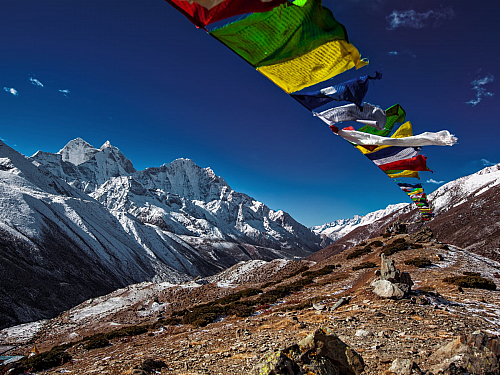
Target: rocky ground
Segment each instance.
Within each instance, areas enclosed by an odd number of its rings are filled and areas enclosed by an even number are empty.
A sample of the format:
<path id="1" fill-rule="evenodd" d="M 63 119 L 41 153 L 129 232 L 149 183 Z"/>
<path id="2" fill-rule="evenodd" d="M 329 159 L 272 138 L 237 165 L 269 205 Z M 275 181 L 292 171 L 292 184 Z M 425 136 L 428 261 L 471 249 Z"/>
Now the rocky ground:
<path id="1" fill-rule="evenodd" d="M 500 287 L 500 263 L 434 240 L 420 239 L 421 248 L 410 248 L 390 255 L 399 270 L 408 272 L 415 284 L 409 296 L 399 300 L 381 298 L 373 293 L 372 282 L 376 279 L 375 272 L 380 266 L 380 253 L 399 237 L 413 243 L 407 235 L 397 235 L 390 238 L 376 238 L 368 242 L 382 241 L 385 246 L 371 246 L 372 250 L 356 258 L 347 259 L 350 254 L 367 246 L 362 244 L 319 263 L 292 261 L 255 262 L 226 271 L 226 275 L 177 286 L 147 283 L 121 290 L 107 297 L 88 301 L 52 320 L 39 324 L 32 337 L 20 339 L 13 329 L 0 332 L 0 344 L 17 346 L 7 355 L 26 355 L 35 344 L 41 352 L 64 342 L 76 342 L 67 351 L 73 358 L 61 366 L 46 370 L 47 374 L 67 373 L 82 374 L 141 374 L 152 373 L 171 374 L 249 374 L 266 353 L 294 344 L 319 328 L 328 327 L 345 343 L 361 355 L 365 364 L 364 374 L 380 374 L 388 370 L 396 359 L 411 360 L 425 373 L 434 372 L 457 353 L 440 349 L 446 345 L 453 345 L 461 335 L 470 335 L 479 330 L 486 334 L 500 335 L 500 291 L 460 287 L 442 281 L 445 277 L 461 275 L 465 272 L 477 272 Z M 337 265 L 331 273 L 316 277 L 300 290 L 279 299 L 276 303 L 257 306 L 255 313 L 247 317 L 226 316 L 202 328 L 186 324 L 166 325 L 172 313 L 248 288 L 260 288 L 265 292 L 304 278 L 302 272 L 292 277 L 286 277 L 305 265 L 310 266 L 309 271 L 322 269 L 327 265 Z M 85 349 L 85 342 L 78 342 L 84 337 L 136 324 L 150 324 L 148 331 L 142 334 L 112 339 L 109 346 L 95 349 Z M 416 257 L 426 257 L 433 263 L 424 269 L 406 265 L 405 261 Z M 352 270 L 363 262 L 374 262 L 378 267 Z M 136 369 L 148 359 L 153 366 Z M 126 301 L 120 307 L 116 307 L 116 301 Z M 344 304 L 335 307 L 343 297 Z"/>

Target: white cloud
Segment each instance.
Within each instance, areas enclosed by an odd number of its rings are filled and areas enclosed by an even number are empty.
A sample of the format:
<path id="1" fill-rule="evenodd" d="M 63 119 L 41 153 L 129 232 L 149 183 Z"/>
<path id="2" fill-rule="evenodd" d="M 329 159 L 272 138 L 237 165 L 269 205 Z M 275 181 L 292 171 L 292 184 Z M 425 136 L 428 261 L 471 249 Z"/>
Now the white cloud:
<path id="1" fill-rule="evenodd" d="M 429 10 L 426 12 L 418 12 L 414 10 L 400 11 L 395 10 L 385 19 L 389 22 L 388 30 L 393 30 L 400 27 L 405 27 L 418 29 L 423 28 L 433 21 L 433 26 L 437 26 L 444 20 L 454 18 L 454 12 L 452 6 L 438 10 Z"/>
<path id="2" fill-rule="evenodd" d="M 3 90 L 15 96 L 18 96 L 18 91 L 16 89 L 12 88 L 4 87 Z"/>
<path id="3" fill-rule="evenodd" d="M 69 97 L 70 90 L 66 89 L 61 89 L 57 91 L 61 92 L 65 97 Z"/>
<path id="4" fill-rule="evenodd" d="M 481 162 L 483 166 L 487 167 L 488 166 L 492 166 L 497 164 L 499 163 L 495 163 L 490 161 L 486 159 L 481 159 L 480 162 Z"/>
<path id="5" fill-rule="evenodd" d="M 437 181 L 433 179 L 430 179 L 426 181 L 427 183 L 438 184 L 442 184 L 446 181 Z"/>
<path id="6" fill-rule="evenodd" d="M 494 93 L 487 91 L 483 86 L 494 81 L 495 77 L 491 74 L 487 73 L 484 77 L 475 79 L 471 82 L 472 90 L 476 90 L 476 97 L 464 103 L 470 105 L 475 106 L 481 102 L 484 97 L 490 97 L 494 95 Z"/>
<path id="7" fill-rule="evenodd" d="M 404 50 L 400 52 L 398 51 L 390 51 L 387 53 L 391 56 L 405 55 L 411 57 L 411 58 L 415 58 L 417 57 L 416 54 L 408 50 Z"/>
<path id="8" fill-rule="evenodd" d="M 44 85 L 37 79 L 33 77 L 29 77 L 30 82 L 34 85 L 40 87 L 44 87 Z"/>

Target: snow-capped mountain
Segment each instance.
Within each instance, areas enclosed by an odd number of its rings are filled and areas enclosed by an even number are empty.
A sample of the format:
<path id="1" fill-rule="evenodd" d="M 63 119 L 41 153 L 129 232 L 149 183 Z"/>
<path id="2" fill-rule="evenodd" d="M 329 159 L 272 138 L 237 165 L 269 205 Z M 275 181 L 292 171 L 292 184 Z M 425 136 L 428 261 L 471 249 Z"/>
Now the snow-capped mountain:
<path id="1" fill-rule="evenodd" d="M 12 324 L 51 316 L 82 301 L 130 284 L 145 281 L 159 281 L 178 282 L 198 276 L 211 275 L 244 260 L 261 259 L 266 260 L 303 257 L 319 249 L 320 237 L 282 211 L 275 211 L 246 195 L 233 191 L 226 182 L 209 168 L 201 168 L 188 159 L 180 159 L 160 167 L 136 171 L 129 160 L 118 149 L 107 142 L 98 150 L 81 139 L 75 139 L 56 154 L 38 152 L 31 158 L 26 158 L 0 141 L 0 327 Z"/>
<path id="2" fill-rule="evenodd" d="M 427 196 L 436 217 L 432 221 L 425 223 L 418 223 L 420 214 L 413 204 L 407 205 L 367 225 L 358 227 L 333 243 L 310 257 L 311 260 L 321 260 L 377 235 L 389 224 L 398 219 L 405 222 L 418 222 L 410 226 L 410 231 L 429 226 L 439 237 L 441 241 L 445 241 L 496 260 L 500 260 L 500 200 L 500 163 L 483 169 L 475 173 L 450 182 L 440 187 Z"/>
<path id="3" fill-rule="evenodd" d="M 408 206 L 408 203 L 391 204 L 385 208 L 364 215 L 356 215 L 352 218 L 346 219 L 340 219 L 333 222 L 324 224 L 319 226 L 313 226 L 311 229 L 316 233 L 320 235 L 325 236 L 335 241 L 357 228 L 366 225 L 370 224 L 389 214 L 402 208 Z"/>
<path id="4" fill-rule="evenodd" d="M 214 173 L 212 169 L 199 167 L 190 159 L 178 159 L 168 164 L 139 171 L 134 170 L 131 162 L 117 148 L 106 142 L 100 149 L 96 149 L 81 139 L 74 139 L 56 154 L 38 152 L 31 157 L 40 166 L 96 199 L 116 215 L 127 212 L 144 223 L 150 224 L 177 235 L 194 246 L 198 246 L 202 238 L 204 244 L 212 243 L 219 247 L 221 242 L 230 243 L 244 243 L 273 249 L 280 253 L 273 257 L 287 257 L 283 250 L 291 252 L 290 256 L 302 256 L 319 249 L 320 237 L 296 221 L 283 211 L 273 211 L 263 204 L 246 195 L 232 190 L 225 180 Z"/>

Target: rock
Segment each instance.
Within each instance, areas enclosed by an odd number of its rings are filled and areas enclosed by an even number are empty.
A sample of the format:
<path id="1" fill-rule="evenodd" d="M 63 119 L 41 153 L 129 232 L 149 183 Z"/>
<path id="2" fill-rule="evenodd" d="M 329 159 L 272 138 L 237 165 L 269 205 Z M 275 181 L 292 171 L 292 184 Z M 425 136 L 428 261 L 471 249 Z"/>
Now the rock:
<path id="1" fill-rule="evenodd" d="M 395 266 L 394 260 L 388 259 L 382 252 L 381 257 L 381 261 L 380 278 L 371 284 L 374 288 L 373 292 L 383 298 L 401 299 L 408 295 L 411 290 L 413 282 L 409 273 L 399 271 Z"/>
<path id="2" fill-rule="evenodd" d="M 353 350 L 343 342 L 328 328 L 322 328 L 317 330 L 299 342 L 282 350 L 267 354 L 259 364 L 252 369 L 252 374 L 257 375 L 299 375 L 311 373 L 319 375 L 337 374 L 354 375 L 360 375 L 364 369 L 364 362 L 360 355 Z"/>
<path id="3" fill-rule="evenodd" d="M 355 334 L 355 336 L 360 337 L 366 337 L 374 335 L 370 332 L 370 331 L 362 329 L 358 329 Z"/>
<path id="4" fill-rule="evenodd" d="M 351 297 L 349 296 L 345 297 L 343 297 L 338 300 L 331 308 L 331 311 L 333 311 L 335 310 L 344 304 L 348 303 Z"/>
<path id="5" fill-rule="evenodd" d="M 398 375 L 422 374 L 422 372 L 416 363 L 409 359 L 400 359 L 398 358 L 393 361 L 391 366 L 388 371 Z"/>
<path id="6" fill-rule="evenodd" d="M 429 357 L 429 362 L 435 364 L 431 370 L 436 374 L 463 374 L 467 373 L 472 374 L 500 374 L 500 363 L 499 365 L 500 354 L 499 337 L 479 331 L 477 331 L 467 336 L 461 336 L 440 348 Z"/>
<path id="7" fill-rule="evenodd" d="M 326 306 L 324 304 L 314 303 L 313 303 L 312 307 L 316 310 L 317 310 L 321 311 L 326 309 Z"/>

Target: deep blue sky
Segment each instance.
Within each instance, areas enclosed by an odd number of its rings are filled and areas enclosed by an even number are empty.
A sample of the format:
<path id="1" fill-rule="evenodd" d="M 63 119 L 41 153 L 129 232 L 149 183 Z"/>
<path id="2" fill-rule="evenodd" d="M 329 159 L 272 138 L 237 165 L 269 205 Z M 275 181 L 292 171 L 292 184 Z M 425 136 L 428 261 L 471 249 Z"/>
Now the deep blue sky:
<path id="1" fill-rule="evenodd" d="M 0 110 L 1 115 L 0 138 L 23 154 L 30 155 L 38 150 L 56 152 L 70 140 L 79 136 L 98 148 L 108 140 L 130 158 L 137 169 L 160 165 L 180 157 L 190 158 L 203 167 L 209 166 L 236 190 L 246 193 L 275 209 L 283 209 L 305 225 L 315 225 L 383 208 L 388 204 L 408 201 L 406 195 L 371 162 L 277 87 L 225 47 L 198 29 L 163 0 L 5 0 L 0 13 Z M 498 149 L 498 63 L 500 56 L 500 3 L 492 1 L 469 1 L 325 0 L 324 4 L 347 29 L 350 40 L 371 64 L 357 71 L 350 71 L 334 78 L 332 84 L 380 70 L 385 77 L 372 85 L 365 100 L 385 108 L 399 102 L 404 107 L 416 133 L 447 129 L 459 137 L 459 144 L 452 147 L 425 147 L 423 152 L 435 173 L 421 173 L 422 182 L 432 179 L 446 182 L 500 161 Z M 440 185 L 426 182 L 424 187 L 429 193 Z M 397 25 L 389 23 L 395 17 L 403 22 Z M 465 103 L 476 100 L 480 101 L 475 105 Z"/>

